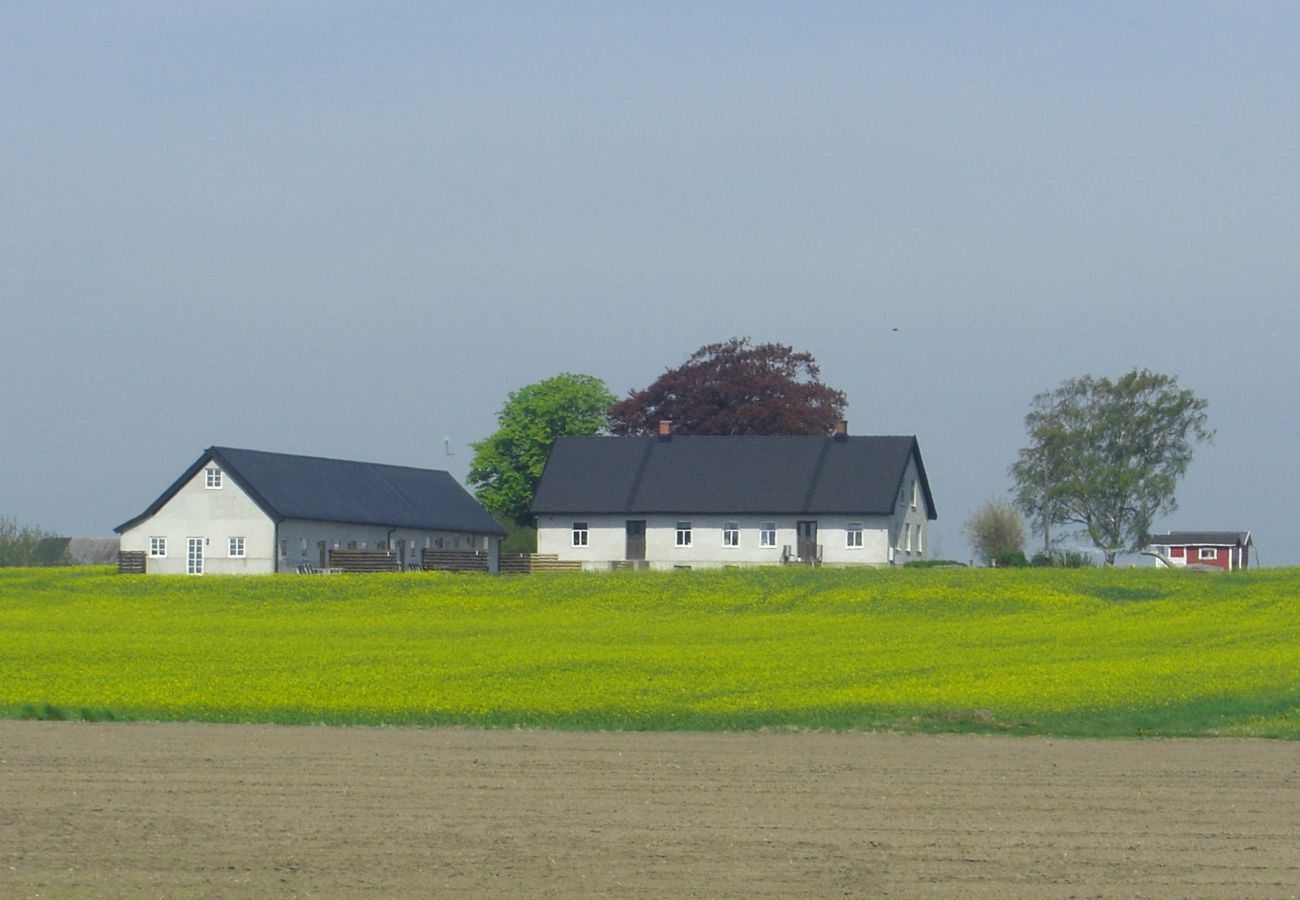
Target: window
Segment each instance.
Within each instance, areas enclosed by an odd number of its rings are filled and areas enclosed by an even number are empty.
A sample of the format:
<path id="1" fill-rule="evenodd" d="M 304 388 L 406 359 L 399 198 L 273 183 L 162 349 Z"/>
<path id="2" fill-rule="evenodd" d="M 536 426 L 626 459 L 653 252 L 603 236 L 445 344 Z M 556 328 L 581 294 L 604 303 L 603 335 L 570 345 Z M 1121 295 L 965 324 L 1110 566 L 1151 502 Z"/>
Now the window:
<path id="1" fill-rule="evenodd" d="M 577 547 L 588 547 L 589 537 L 588 523 L 584 521 L 575 521 L 572 526 L 572 546 Z"/>
<path id="2" fill-rule="evenodd" d="M 1198 549 L 1198 560 L 1202 561 L 1211 560 L 1217 560 L 1218 556 L 1218 549 L 1213 547 L 1202 547 Z"/>
<path id="3" fill-rule="evenodd" d="M 208 467 L 205 471 L 205 485 L 207 489 L 222 489 L 222 473 L 220 469 L 216 467 Z"/>
<path id="4" fill-rule="evenodd" d="M 918 503 L 918 486 L 916 481 L 912 479 L 911 486 L 911 496 L 910 505 L 913 510 L 917 509 Z"/>
<path id="5" fill-rule="evenodd" d="M 676 525 L 676 536 L 675 543 L 677 547 L 688 547 L 692 545 L 692 524 L 688 521 L 679 521 Z"/>
<path id="6" fill-rule="evenodd" d="M 919 523 L 916 527 L 916 550 L 918 554 L 923 553 L 923 526 Z"/>
<path id="7" fill-rule="evenodd" d="M 228 555 L 232 558 L 245 558 L 245 538 L 241 536 L 233 536 L 229 538 L 228 547 Z"/>
<path id="8" fill-rule="evenodd" d="M 187 554 L 186 573 L 192 575 L 203 575 L 203 550 L 204 538 L 190 537 L 187 541 Z"/>
<path id="9" fill-rule="evenodd" d="M 157 536 L 149 538 L 149 556 L 154 557 L 166 557 L 167 553 L 167 544 L 166 537 Z"/>
<path id="10" fill-rule="evenodd" d="M 765 522 L 761 524 L 760 533 L 760 547 L 776 547 L 776 522 Z"/>
<path id="11" fill-rule="evenodd" d="M 724 522 L 723 531 L 723 547 L 739 547 L 739 530 L 738 523 L 734 521 Z"/>
<path id="12" fill-rule="evenodd" d="M 846 547 L 851 548 L 863 548 L 863 523 L 859 522 L 851 522 L 847 524 L 846 533 Z"/>

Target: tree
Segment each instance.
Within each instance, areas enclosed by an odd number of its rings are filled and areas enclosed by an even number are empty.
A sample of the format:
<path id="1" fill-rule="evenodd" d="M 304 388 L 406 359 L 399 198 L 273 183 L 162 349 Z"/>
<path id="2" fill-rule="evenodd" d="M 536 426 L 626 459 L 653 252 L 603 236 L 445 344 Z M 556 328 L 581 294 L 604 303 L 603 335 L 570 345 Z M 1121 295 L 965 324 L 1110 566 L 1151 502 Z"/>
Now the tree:
<path id="1" fill-rule="evenodd" d="M 480 502 L 490 511 L 523 526 L 530 523 L 529 510 L 541 473 L 554 440 L 561 435 L 593 435 L 606 427 L 606 411 L 616 399 L 601 380 L 591 375 L 564 373 L 512 392 L 498 415 L 498 430 L 491 436 L 472 445 L 475 452 L 467 478 Z"/>
<path id="2" fill-rule="evenodd" d="M 1056 390 L 1037 394 L 1024 421 L 1031 445 L 1021 450 L 1010 471 L 1015 484 L 1017 504 L 1046 539 L 1045 553 L 1050 556 L 1050 529 L 1053 524 L 1077 525 L 1104 554 L 1106 565 L 1113 565 L 1120 551 L 1137 552 L 1147 542 L 1154 517 L 1176 510 L 1175 486 L 1190 464 L 1194 443 L 1213 441 L 1213 431 L 1207 429 L 1206 401 L 1179 387 L 1176 377 L 1135 369 L 1115 380 L 1085 376 L 1064 381 Z"/>
<path id="3" fill-rule="evenodd" d="M 964 531 L 976 556 L 988 564 L 999 563 L 1017 552 L 1022 560 L 1025 534 L 1021 516 L 1014 504 L 1005 500 L 988 500 L 970 516 L 964 527 Z"/>
<path id="4" fill-rule="evenodd" d="M 809 435 L 831 434 L 847 403 L 844 394 L 820 382 L 819 368 L 811 355 L 777 343 L 751 345 L 749 338 L 733 338 L 724 342 L 707 345 L 694 352 L 683 365 L 666 372 L 647 388 L 633 391 L 608 411 L 612 433 L 623 435 L 653 433 L 661 420 L 670 420 L 678 433 L 694 435 Z"/>
<path id="5" fill-rule="evenodd" d="M 51 533 L 34 526 L 20 526 L 15 519 L 0 516 L 0 566 L 32 566 L 40 563 L 38 548 L 42 541 L 55 536 Z"/>

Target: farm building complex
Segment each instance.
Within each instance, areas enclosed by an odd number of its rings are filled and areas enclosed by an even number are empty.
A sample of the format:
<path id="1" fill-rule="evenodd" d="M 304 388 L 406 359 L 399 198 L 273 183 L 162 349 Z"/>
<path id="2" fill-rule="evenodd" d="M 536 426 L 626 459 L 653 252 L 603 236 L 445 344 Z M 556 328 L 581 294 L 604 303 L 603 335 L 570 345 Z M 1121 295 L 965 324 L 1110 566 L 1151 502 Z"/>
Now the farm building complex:
<path id="1" fill-rule="evenodd" d="M 486 553 L 489 569 L 495 571 L 504 530 L 446 471 L 432 470 L 212 446 L 140 515 L 117 527 L 123 553 L 143 554 L 147 572 L 170 574 L 258 574 L 329 565 L 332 550 L 383 550 L 393 555 L 397 569 L 417 564 L 421 549 L 478 550 Z"/>
<path id="2" fill-rule="evenodd" d="M 926 558 L 928 524 L 937 513 L 915 436 L 850 436 L 842 422 L 833 436 L 674 436 L 665 424 L 659 435 L 643 437 L 560 437 L 553 447 L 531 507 L 538 521 L 538 551 L 594 569 L 627 566 L 657 568 L 773 565 L 785 563 L 877 566 Z"/>

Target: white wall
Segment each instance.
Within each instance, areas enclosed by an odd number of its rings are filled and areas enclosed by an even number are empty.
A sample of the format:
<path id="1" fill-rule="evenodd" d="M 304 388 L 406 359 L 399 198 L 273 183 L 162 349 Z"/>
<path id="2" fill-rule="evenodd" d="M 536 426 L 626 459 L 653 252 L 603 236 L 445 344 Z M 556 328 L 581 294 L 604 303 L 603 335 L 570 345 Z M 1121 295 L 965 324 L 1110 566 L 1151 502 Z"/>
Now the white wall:
<path id="1" fill-rule="evenodd" d="M 187 542 L 190 537 L 203 538 L 203 574 L 255 574 L 272 573 L 275 569 L 274 523 L 224 472 L 220 489 L 207 488 L 205 469 L 200 469 L 155 515 L 122 533 L 120 546 L 123 551 L 145 551 L 147 572 L 159 574 L 187 574 Z M 166 537 L 166 557 L 149 557 L 150 537 Z M 244 558 L 230 558 L 229 538 L 233 536 L 244 537 Z"/>
<path id="2" fill-rule="evenodd" d="M 888 565 L 892 517 L 802 516 L 732 516 L 705 515 L 677 516 L 646 516 L 646 561 L 652 568 L 773 565 L 779 564 L 783 547 L 788 546 L 793 554 L 797 548 L 796 522 L 807 520 L 818 521 L 818 542 L 822 548 L 824 565 Z M 581 561 L 591 568 L 602 568 L 626 558 L 626 522 L 637 515 L 573 517 L 543 516 L 538 519 L 538 553 L 556 554 L 560 559 Z M 847 525 L 854 521 L 864 524 L 863 547 L 847 547 Z M 731 520 L 739 525 L 739 545 L 731 548 L 723 544 L 723 525 Z M 760 546 L 760 530 L 764 522 L 776 522 L 776 545 L 769 547 Z M 589 543 L 584 547 L 572 545 L 573 522 L 586 521 Z M 691 521 L 691 546 L 676 546 L 677 521 Z"/>

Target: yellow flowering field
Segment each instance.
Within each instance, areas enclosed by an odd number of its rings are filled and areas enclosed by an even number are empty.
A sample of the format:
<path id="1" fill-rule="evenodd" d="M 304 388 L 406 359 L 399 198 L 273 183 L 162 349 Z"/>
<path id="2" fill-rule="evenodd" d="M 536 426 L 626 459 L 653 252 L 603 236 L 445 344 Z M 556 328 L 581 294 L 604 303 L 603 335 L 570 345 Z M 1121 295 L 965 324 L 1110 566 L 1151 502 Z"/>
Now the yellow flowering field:
<path id="1" fill-rule="evenodd" d="M 0 569 L 0 716 L 348 723 L 445 724 L 610 729 L 689 729 L 806 728 L 988 731 L 1090 735 L 1300 735 L 1300 569 L 1209 575 L 1150 570 L 815 570 L 781 569 L 499 577 L 427 574 L 370 576 L 207 578 L 119 576 L 103 569 Z"/>

